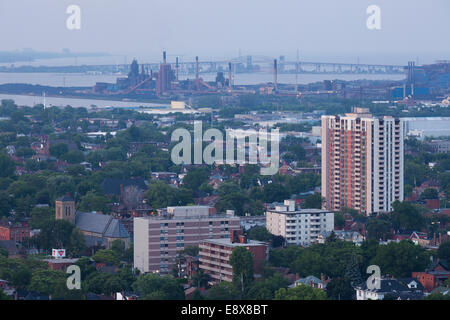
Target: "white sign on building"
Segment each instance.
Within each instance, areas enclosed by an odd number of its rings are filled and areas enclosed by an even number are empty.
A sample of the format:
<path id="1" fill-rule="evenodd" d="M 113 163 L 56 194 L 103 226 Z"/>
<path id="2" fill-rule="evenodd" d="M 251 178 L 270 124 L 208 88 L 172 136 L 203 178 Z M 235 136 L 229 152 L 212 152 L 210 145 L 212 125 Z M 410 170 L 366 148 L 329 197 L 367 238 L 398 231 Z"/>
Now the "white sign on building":
<path id="1" fill-rule="evenodd" d="M 52 249 L 52 256 L 57 259 L 64 258 L 66 255 L 66 250 L 64 249 Z"/>

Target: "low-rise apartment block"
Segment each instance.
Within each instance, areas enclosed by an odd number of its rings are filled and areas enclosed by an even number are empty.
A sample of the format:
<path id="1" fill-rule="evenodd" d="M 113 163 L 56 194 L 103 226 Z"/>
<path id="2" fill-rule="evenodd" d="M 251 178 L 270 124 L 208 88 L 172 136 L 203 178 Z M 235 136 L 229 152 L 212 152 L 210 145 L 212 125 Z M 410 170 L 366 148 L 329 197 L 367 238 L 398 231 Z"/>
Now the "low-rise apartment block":
<path id="1" fill-rule="evenodd" d="M 331 232 L 334 228 L 334 213 L 330 211 L 318 209 L 301 209 L 297 207 L 294 200 L 285 200 L 283 205 L 277 205 L 275 209 L 266 211 L 266 227 L 269 232 L 275 235 L 284 237 L 287 244 L 302 245 L 307 246 L 318 241 L 319 235 L 324 232 Z"/>
<path id="2" fill-rule="evenodd" d="M 233 269 L 229 261 L 234 249 L 238 247 L 244 247 L 251 252 L 253 259 L 253 266 L 255 275 L 257 274 L 262 263 L 268 259 L 268 244 L 264 242 L 249 240 L 244 236 L 240 230 L 233 230 L 229 238 L 205 240 L 200 244 L 200 269 L 210 276 L 214 282 L 226 281 L 231 282 L 233 279 Z"/>

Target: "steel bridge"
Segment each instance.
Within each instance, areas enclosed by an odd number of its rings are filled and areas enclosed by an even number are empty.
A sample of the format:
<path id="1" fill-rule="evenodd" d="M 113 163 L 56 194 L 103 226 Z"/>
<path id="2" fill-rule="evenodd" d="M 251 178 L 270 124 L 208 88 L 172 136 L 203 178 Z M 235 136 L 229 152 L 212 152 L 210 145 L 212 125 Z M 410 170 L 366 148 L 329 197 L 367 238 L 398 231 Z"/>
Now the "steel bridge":
<path id="1" fill-rule="evenodd" d="M 177 70 L 179 76 L 195 76 L 198 62 L 198 74 L 214 74 L 218 72 L 238 74 L 241 73 L 261 73 L 274 74 L 274 59 L 269 57 L 259 56 L 246 56 L 228 60 L 220 60 L 216 61 L 206 60 L 202 61 L 200 57 L 198 61 L 182 61 L 178 58 L 178 62 L 172 61 L 168 61 L 173 70 Z M 324 62 L 298 61 L 286 61 L 283 59 L 277 59 L 277 74 L 381 74 L 407 74 L 408 70 L 408 66 L 394 65 L 370 64 L 350 63 Z M 130 64 L 117 64 L 115 65 L 100 65 L 78 66 L 85 72 L 99 72 L 118 73 L 125 74 L 129 72 Z M 150 71 L 158 71 L 160 67 L 161 62 L 145 62 L 140 64 Z M 69 66 L 61 68 L 71 68 Z"/>
<path id="2" fill-rule="evenodd" d="M 405 74 L 407 71 L 407 66 L 395 65 L 370 64 L 348 63 L 324 62 L 298 61 L 288 61 L 278 60 L 277 74 L 282 74 L 375 74 Z M 233 73 L 274 73 L 273 67 L 274 59 L 265 57 L 255 59 L 251 56 L 223 61 L 203 61 L 199 58 L 198 65 L 199 74 L 223 72 L 228 72 L 230 64 Z M 178 68 L 179 75 L 195 75 L 196 65 L 197 61 L 179 61 L 177 65 L 176 62 L 169 62 L 174 70 Z M 159 70 L 160 63 L 142 63 L 147 69 L 155 71 Z M 123 72 L 129 69 L 129 65 L 117 65 L 111 67 Z"/>

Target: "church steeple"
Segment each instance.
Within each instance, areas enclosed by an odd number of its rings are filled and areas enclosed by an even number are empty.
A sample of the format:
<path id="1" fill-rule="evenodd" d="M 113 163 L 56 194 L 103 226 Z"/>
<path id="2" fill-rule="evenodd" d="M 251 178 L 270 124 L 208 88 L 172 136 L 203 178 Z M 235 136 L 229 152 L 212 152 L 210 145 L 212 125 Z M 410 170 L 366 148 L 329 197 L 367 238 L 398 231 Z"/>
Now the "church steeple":
<path id="1" fill-rule="evenodd" d="M 70 196 L 66 195 L 66 196 L 61 197 L 56 200 L 55 205 L 56 212 L 55 213 L 56 220 L 66 220 L 72 223 L 73 225 L 75 222 L 75 202 Z"/>

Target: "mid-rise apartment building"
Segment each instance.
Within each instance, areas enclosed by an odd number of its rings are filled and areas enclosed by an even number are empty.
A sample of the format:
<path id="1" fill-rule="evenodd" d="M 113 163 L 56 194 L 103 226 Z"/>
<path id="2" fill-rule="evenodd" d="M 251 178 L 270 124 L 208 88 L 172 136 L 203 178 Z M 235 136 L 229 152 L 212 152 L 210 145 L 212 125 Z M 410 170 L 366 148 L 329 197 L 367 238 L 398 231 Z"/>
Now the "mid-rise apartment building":
<path id="1" fill-rule="evenodd" d="M 217 239 L 228 238 L 231 230 L 240 229 L 240 223 L 239 217 L 236 217 L 231 210 L 225 214 L 216 214 L 213 207 L 203 206 L 180 206 L 178 207 L 167 207 L 167 209 L 161 211 L 155 216 L 134 218 L 134 266 L 144 273 L 151 272 L 168 273 L 176 262 L 178 252 L 183 250 L 189 246 L 198 246 L 202 240 L 209 239 Z"/>
<path id="2" fill-rule="evenodd" d="M 294 200 L 285 200 L 283 205 L 276 206 L 275 209 L 266 211 L 266 227 L 269 232 L 275 235 L 282 236 L 286 239 L 286 244 L 302 245 L 307 246 L 318 241 L 319 235 L 324 232 L 331 232 L 334 228 L 334 213 L 330 211 L 318 209 L 301 209 L 297 207 Z"/>
<path id="3" fill-rule="evenodd" d="M 200 245 L 200 263 L 199 268 L 209 275 L 214 282 L 227 281 L 232 282 L 234 274 L 230 261 L 234 249 L 238 247 L 243 247 L 252 253 L 253 261 L 253 265 L 254 273 L 257 274 L 263 262 L 268 259 L 268 244 L 264 242 L 249 240 L 243 235 L 241 230 L 232 230 L 229 238 L 206 240 L 202 241 Z"/>
<path id="4" fill-rule="evenodd" d="M 354 108 L 354 112 L 341 116 L 322 116 L 322 195 L 326 201 L 326 210 L 338 211 L 343 208 L 352 208 L 363 214 L 367 214 L 382 212 L 388 212 L 392 210 L 392 203 L 396 200 L 402 201 L 404 190 L 403 173 L 404 167 L 404 129 L 402 120 L 387 116 L 379 118 L 371 115 L 366 108 Z"/>

